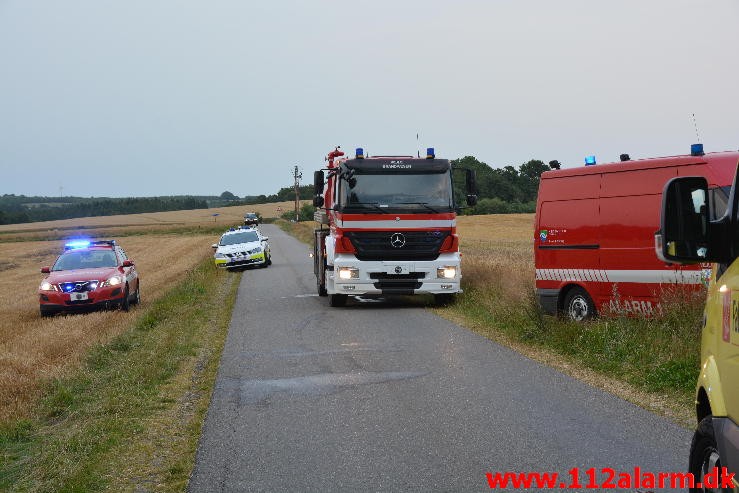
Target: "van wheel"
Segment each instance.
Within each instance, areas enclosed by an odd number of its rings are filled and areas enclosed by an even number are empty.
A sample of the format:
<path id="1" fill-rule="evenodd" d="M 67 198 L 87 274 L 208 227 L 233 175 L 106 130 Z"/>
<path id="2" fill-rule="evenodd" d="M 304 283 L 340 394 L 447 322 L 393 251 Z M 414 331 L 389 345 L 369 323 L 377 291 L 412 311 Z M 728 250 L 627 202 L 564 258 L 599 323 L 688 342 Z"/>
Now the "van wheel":
<path id="1" fill-rule="evenodd" d="M 329 303 L 331 307 L 340 307 L 345 306 L 347 299 L 348 296 L 344 294 L 331 294 L 329 297 Z"/>
<path id="2" fill-rule="evenodd" d="M 585 290 L 576 286 L 570 290 L 565 298 L 564 307 L 564 312 L 567 317 L 574 321 L 582 321 L 591 319 L 597 315 L 595 306 L 592 300 Z"/>
<path id="3" fill-rule="evenodd" d="M 691 443 L 689 463 L 689 472 L 693 474 L 697 481 L 702 481 L 706 474 L 713 471 L 716 466 L 720 472 L 722 465 L 719 454 L 712 421 L 712 416 L 709 415 L 701 420 L 695 432 Z M 710 491 L 713 492 L 728 492 L 732 490 L 719 488 L 713 489 L 704 487 L 703 489 L 691 488 L 690 492 Z"/>

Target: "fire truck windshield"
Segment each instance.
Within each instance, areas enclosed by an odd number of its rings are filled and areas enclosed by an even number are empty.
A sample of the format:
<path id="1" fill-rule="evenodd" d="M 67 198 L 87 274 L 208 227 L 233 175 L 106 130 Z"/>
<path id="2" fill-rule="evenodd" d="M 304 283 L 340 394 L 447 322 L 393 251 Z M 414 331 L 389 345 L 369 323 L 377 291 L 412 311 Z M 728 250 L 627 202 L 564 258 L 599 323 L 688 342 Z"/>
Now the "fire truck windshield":
<path id="1" fill-rule="evenodd" d="M 449 212 L 453 210 L 450 171 L 439 173 L 418 173 L 370 174 L 354 173 L 352 181 L 353 187 L 345 180 L 341 180 L 339 188 L 339 207 L 343 210 L 379 209 L 390 212 L 423 213 Z"/>

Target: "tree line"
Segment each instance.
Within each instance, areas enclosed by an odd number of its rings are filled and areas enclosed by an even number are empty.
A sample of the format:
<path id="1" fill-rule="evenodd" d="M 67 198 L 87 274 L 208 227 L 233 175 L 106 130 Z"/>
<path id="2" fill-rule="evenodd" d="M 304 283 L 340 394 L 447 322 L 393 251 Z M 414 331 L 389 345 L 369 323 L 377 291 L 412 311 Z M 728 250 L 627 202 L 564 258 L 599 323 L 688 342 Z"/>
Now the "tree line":
<path id="1" fill-rule="evenodd" d="M 181 197 L 147 197 L 125 198 L 93 198 L 87 199 L 76 197 L 65 198 L 33 197 L 10 195 L 3 195 L 0 199 L 0 224 L 12 224 L 73 218 L 156 212 L 208 208 L 208 202 L 201 198 L 185 196 Z"/>

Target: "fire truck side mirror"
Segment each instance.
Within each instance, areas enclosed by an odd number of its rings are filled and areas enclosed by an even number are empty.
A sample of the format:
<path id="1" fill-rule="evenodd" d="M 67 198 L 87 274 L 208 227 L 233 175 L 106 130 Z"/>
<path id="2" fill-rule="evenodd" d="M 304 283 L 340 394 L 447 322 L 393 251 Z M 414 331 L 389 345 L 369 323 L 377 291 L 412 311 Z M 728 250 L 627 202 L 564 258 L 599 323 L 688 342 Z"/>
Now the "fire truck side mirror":
<path id="1" fill-rule="evenodd" d="M 655 235 L 655 248 L 658 257 L 665 262 L 684 263 L 710 262 L 719 260 L 715 246 L 712 230 L 717 230 L 718 225 L 710 222 L 711 213 L 710 209 L 711 205 L 708 200 L 708 187 L 707 180 L 702 177 L 682 177 L 670 180 L 665 186 L 662 199 L 662 207 L 660 221 L 660 230 Z"/>
<path id="2" fill-rule="evenodd" d="M 314 195 L 318 196 L 319 195 L 323 194 L 324 190 L 324 181 L 325 179 L 323 170 L 319 170 L 314 172 Z"/>
<path id="3" fill-rule="evenodd" d="M 324 197 L 320 195 L 315 195 L 313 198 L 313 206 L 319 208 L 324 206 Z"/>
<path id="4" fill-rule="evenodd" d="M 475 206 L 477 203 L 477 199 L 478 199 L 477 195 L 472 194 L 468 194 L 466 197 L 466 201 L 468 206 Z"/>
<path id="5" fill-rule="evenodd" d="M 478 191 L 477 192 L 476 177 L 476 171 L 471 169 L 466 169 L 466 187 L 468 195 L 477 195 Z"/>

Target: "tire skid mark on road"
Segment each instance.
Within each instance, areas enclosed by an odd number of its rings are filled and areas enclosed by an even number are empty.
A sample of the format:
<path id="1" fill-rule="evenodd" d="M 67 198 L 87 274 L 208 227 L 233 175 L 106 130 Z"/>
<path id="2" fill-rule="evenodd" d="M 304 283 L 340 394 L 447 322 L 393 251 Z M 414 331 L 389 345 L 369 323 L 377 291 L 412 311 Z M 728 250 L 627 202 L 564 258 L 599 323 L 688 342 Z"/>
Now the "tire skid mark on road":
<path id="1" fill-rule="evenodd" d="M 225 378 L 222 384 L 216 388 L 230 395 L 240 405 L 257 405 L 265 403 L 273 397 L 280 397 L 288 399 L 329 395 L 345 390 L 361 386 L 412 379 L 427 375 L 430 372 L 368 372 L 363 371 L 347 373 L 328 373 L 299 377 L 276 379 L 244 379 L 229 377 Z"/>

